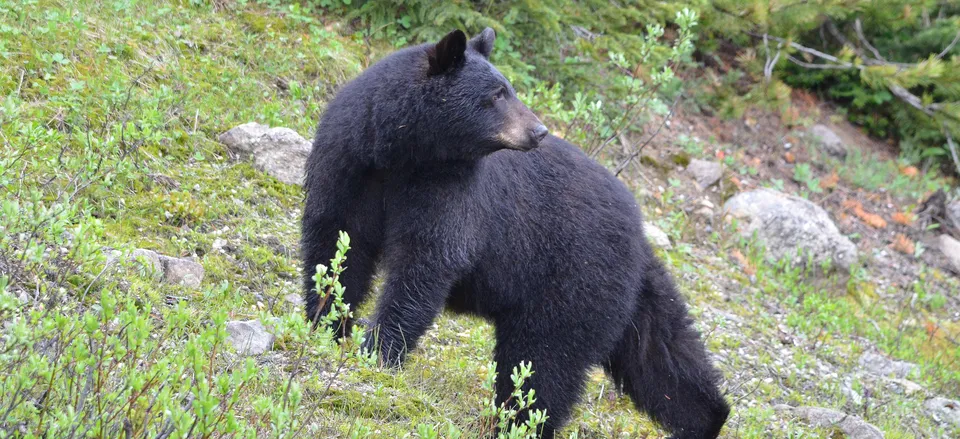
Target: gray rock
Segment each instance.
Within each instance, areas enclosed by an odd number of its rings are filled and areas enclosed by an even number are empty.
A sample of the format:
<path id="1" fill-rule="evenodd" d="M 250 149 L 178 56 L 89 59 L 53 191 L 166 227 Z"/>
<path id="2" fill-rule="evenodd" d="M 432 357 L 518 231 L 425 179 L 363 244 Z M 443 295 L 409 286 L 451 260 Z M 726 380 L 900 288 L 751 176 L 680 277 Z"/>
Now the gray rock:
<path id="1" fill-rule="evenodd" d="M 956 229 L 960 230 L 960 200 L 956 201 L 946 204 L 946 213 L 947 219 L 952 225 Z"/>
<path id="2" fill-rule="evenodd" d="M 273 128 L 252 122 L 237 126 L 219 136 L 220 142 L 227 146 L 231 151 L 244 158 L 252 157 L 255 168 L 267 173 L 283 183 L 290 184 L 302 185 L 305 172 L 305 163 L 311 149 L 311 143 L 291 129 L 279 127 Z"/>
<path id="3" fill-rule="evenodd" d="M 655 247 L 667 249 L 671 249 L 672 245 L 667 234 L 657 227 L 647 222 L 643 222 L 643 227 L 644 233 L 651 244 Z"/>
<path id="4" fill-rule="evenodd" d="M 948 235 L 944 234 L 939 236 L 937 243 L 938 248 L 944 255 L 949 264 L 948 264 L 955 272 L 960 273 L 960 242 Z"/>
<path id="5" fill-rule="evenodd" d="M 139 264 L 146 269 L 149 274 L 155 276 L 163 275 L 164 269 L 160 259 L 160 255 L 153 251 L 145 249 L 137 249 L 130 253 L 129 260 L 132 262 Z"/>
<path id="6" fill-rule="evenodd" d="M 711 208 L 705 207 L 701 207 L 694 212 L 696 215 L 708 218 L 712 218 L 714 214 L 713 210 Z"/>
<path id="7" fill-rule="evenodd" d="M 114 265 L 119 261 L 123 254 L 123 252 L 113 248 L 107 247 L 103 249 L 103 251 L 106 257 L 105 263 L 108 265 Z"/>
<path id="8" fill-rule="evenodd" d="M 227 131 L 219 136 L 219 141 L 236 153 L 246 156 L 252 155 L 257 149 L 256 141 L 270 129 L 268 126 L 253 122 L 243 124 L 239 125 Z"/>
<path id="9" fill-rule="evenodd" d="M 810 129 L 810 134 L 819 145 L 821 149 L 829 154 L 829 155 L 840 158 L 845 158 L 847 154 L 847 149 L 842 140 L 831 128 L 821 124 L 817 124 Z"/>
<path id="10" fill-rule="evenodd" d="M 275 336 L 267 331 L 260 321 L 256 320 L 250 320 L 248 321 L 231 321 L 226 323 L 227 337 L 227 342 L 235 348 L 237 352 L 243 355 L 258 355 L 271 350 L 275 339 Z"/>
<path id="11" fill-rule="evenodd" d="M 719 163 L 696 159 L 692 159 L 685 170 L 692 175 L 696 181 L 700 189 L 704 190 L 709 187 L 718 182 L 722 176 L 722 168 Z"/>
<path id="12" fill-rule="evenodd" d="M 892 376 L 900 379 L 910 376 L 917 369 L 917 365 L 912 363 L 890 359 L 884 355 L 870 352 L 866 352 L 860 358 L 859 363 L 860 367 L 873 374 L 886 377 Z"/>
<path id="13" fill-rule="evenodd" d="M 940 397 L 934 397 L 924 402 L 924 407 L 931 416 L 939 422 L 949 423 L 960 427 L 960 401 L 951 400 Z"/>
<path id="14" fill-rule="evenodd" d="M 784 413 L 803 419 L 810 424 L 817 427 L 834 428 L 838 428 L 844 432 L 847 436 L 853 439 L 883 439 L 884 435 L 878 428 L 856 416 L 830 409 L 806 406 L 794 407 L 782 404 L 774 406 L 774 410 Z"/>
<path id="15" fill-rule="evenodd" d="M 888 378 L 886 380 L 889 385 L 895 392 L 904 394 L 909 396 L 916 393 L 924 391 L 924 388 L 915 382 L 909 380 L 896 378 Z"/>
<path id="16" fill-rule="evenodd" d="M 760 189 L 738 194 L 727 201 L 724 205 L 724 212 L 740 221 L 740 234 L 749 237 L 756 233 L 758 237 L 767 247 L 767 257 L 774 261 L 786 258 L 797 264 L 806 262 L 806 255 L 812 255 L 814 263 L 819 264 L 829 259 L 838 267 L 848 271 L 857 258 L 857 248 L 849 239 L 842 235 L 827 213 L 820 207 L 804 199 L 769 189 Z M 798 257 L 798 252 L 802 253 L 804 257 Z"/>
<path id="17" fill-rule="evenodd" d="M 168 283 L 180 285 L 190 288 L 198 288 L 200 285 L 204 276 L 204 270 L 201 264 L 189 259 L 181 258 L 176 258 L 160 255 L 159 259 L 163 267 L 163 280 Z"/>

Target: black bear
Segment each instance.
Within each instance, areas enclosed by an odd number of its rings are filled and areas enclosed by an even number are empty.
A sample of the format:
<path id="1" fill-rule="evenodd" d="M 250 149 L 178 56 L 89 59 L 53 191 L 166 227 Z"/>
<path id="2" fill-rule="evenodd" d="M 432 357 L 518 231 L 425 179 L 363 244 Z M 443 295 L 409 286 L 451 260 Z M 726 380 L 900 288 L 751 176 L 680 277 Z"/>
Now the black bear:
<path id="1" fill-rule="evenodd" d="M 382 266 L 388 274 L 366 342 L 386 365 L 399 365 L 443 308 L 483 316 L 495 326 L 498 404 L 511 394 L 510 371 L 521 362 L 531 361 L 535 372 L 527 384 L 536 390 L 536 408 L 545 409 L 549 418 L 540 435 L 550 438 L 567 420 L 583 389 L 588 369 L 600 364 L 641 410 L 651 415 L 677 438 L 716 438 L 730 411 L 718 387 L 719 373 L 712 365 L 671 278 L 644 238 L 639 209 L 631 192 L 606 169 L 586 156 L 578 147 L 552 135 L 518 97 L 506 78 L 488 61 L 496 37 L 489 27 L 470 41 L 457 29 L 440 41 L 401 49 L 376 63 L 340 90 L 322 116 L 307 165 L 306 203 L 302 220 L 302 244 L 307 318 L 314 319 L 328 311 L 314 292 L 315 265 L 328 263 L 334 254 L 338 230 L 350 233 L 352 246 L 341 281 L 346 288 L 344 300 L 355 308 L 366 299 L 376 265 Z"/>

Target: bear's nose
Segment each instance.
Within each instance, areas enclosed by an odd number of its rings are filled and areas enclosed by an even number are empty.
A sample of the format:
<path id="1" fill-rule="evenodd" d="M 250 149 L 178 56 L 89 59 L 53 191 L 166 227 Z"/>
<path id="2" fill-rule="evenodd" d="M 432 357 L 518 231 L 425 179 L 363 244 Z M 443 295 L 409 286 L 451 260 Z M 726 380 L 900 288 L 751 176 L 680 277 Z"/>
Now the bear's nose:
<path id="1" fill-rule="evenodd" d="M 541 124 L 536 127 L 532 130 L 532 134 L 537 143 L 541 142 L 545 138 L 548 133 L 548 128 Z"/>

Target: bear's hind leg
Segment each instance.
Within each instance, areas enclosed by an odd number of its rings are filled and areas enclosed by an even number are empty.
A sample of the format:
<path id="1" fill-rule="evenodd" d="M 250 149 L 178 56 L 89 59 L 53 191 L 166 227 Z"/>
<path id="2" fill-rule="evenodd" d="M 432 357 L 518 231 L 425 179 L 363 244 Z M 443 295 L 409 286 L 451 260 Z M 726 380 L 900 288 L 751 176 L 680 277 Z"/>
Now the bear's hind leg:
<path id="1" fill-rule="evenodd" d="M 728 416 L 730 409 L 718 388 L 720 374 L 711 363 L 703 344 L 688 315 L 686 307 L 664 268 L 658 262 L 648 273 L 647 284 L 636 309 L 632 324 L 628 326 L 605 367 L 614 380 L 631 398 L 639 409 L 649 414 L 671 432 L 674 439 L 712 439 L 717 437 Z"/>

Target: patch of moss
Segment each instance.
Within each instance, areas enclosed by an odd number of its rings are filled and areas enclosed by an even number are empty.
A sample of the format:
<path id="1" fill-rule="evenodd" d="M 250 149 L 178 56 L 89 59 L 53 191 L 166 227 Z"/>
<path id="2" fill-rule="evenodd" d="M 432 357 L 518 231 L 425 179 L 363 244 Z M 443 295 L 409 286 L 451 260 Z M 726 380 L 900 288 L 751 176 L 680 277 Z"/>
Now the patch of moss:
<path id="1" fill-rule="evenodd" d="M 691 156 L 687 153 L 682 151 L 675 154 L 671 155 L 670 159 L 675 165 L 683 167 L 687 167 L 691 160 Z"/>

